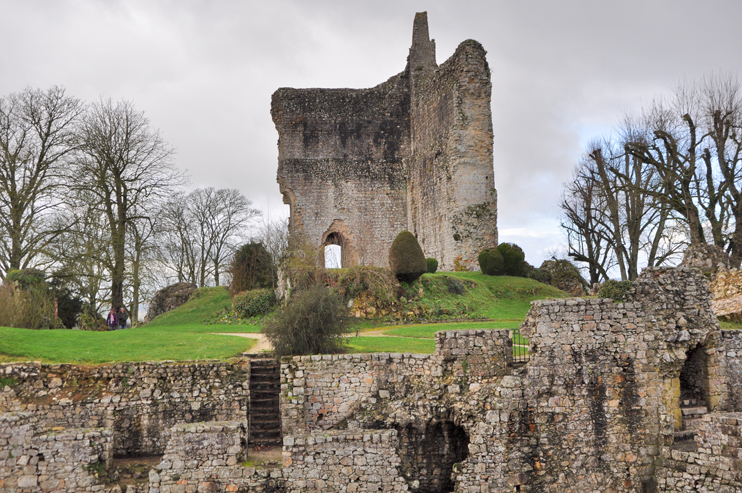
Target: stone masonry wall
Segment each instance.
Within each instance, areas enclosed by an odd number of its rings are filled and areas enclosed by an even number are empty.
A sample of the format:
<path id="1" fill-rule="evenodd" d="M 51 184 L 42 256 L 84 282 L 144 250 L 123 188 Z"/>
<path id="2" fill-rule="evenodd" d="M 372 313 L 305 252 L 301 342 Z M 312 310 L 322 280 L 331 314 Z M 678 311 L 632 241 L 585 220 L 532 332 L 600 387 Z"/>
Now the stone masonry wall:
<path id="1" fill-rule="evenodd" d="M 434 44 L 430 53 L 426 15 L 418 13 L 415 22 L 409 69 L 412 92 L 411 117 L 412 155 L 408 172 L 409 188 L 407 199 L 410 230 L 417 236 L 426 255 L 439 259 L 440 270 L 453 270 L 456 257 L 461 255 L 463 264 L 470 269 L 478 267 L 477 258 L 482 249 L 498 245 L 496 221 L 497 209 L 493 165 L 493 136 L 491 118 L 491 91 L 490 72 L 484 48 L 476 41 L 468 40 L 460 44 L 451 58 L 438 67 L 435 62 Z M 428 56 L 417 55 L 420 50 Z"/>
<path id="2" fill-rule="evenodd" d="M 483 378 L 504 375 L 509 371 L 508 366 L 512 361 L 512 347 L 508 330 L 462 330 L 436 333 L 436 352 L 431 355 L 390 353 L 303 356 L 284 359 L 281 368 L 281 404 L 283 435 L 295 434 L 300 430 L 329 429 L 348 419 L 365 402 L 374 402 L 378 399 L 386 399 L 416 379 L 441 377 L 445 373 L 467 378 L 469 383 L 477 382 Z"/>
<path id="3" fill-rule="evenodd" d="M 405 71 L 370 89 L 279 89 L 273 95 L 271 112 L 278 134 L 279 164 L 277 178 L 285 203 L 290 204 L 290 233 L 292 242 L 303 238 L 312 245 L 341 244 L 343 268 L 358 264 L 388 266 L 388 251 L 396 234 L 406 229 L 417 235 L 426 256 L 437 257 L 441 270 L 453 270 L 455 258 L 461 254 L 464 267 L 475 268 L 480 249 L 497 245 L 496 198 L 493 167 L 490 74 L 483 47 L 472 39 L 462 43 L 451 58 L 439 67 L 436 63 L 434 42 L 429 39 L 426 13 L 418 13 L 415 18 L 412 46 Z"/>
<path id="4" fill-rule="evenodd" d="M 670 456 L 658 470 L 656 484 L 657 491 L 671 493 L 691 492 L 710 493 L 739 493 L 742 489 L 742 413 L 713 413 L 705 416 L 698 427 L 695 442 L 696 447 L 671 450 Z"/>
<path id="5" fill-rule="evenodd" d="M 114 434 L 114 454 L 118 455 L 163 453 L 169 438 L 168 431 L 174 424 L 220 420 L 246 420 L 249 391 L 249 365 L 206 361 L 197 363 L 125 363 L 92 367 L 28 363 L 0 365 L 0 375 L 16 383 L 0 390 L 0 411 L 31 411 L 50 426 L 62 426 L 78 428 L 111 428 Z"/>
<path id="6" fill-rule="evenodd" d="M 112 431 L 105 429 L 67 429 L 60 427 L 48 428 L 32 413 L 0 413 L 0 491 L 9 493 L 42 492 L 102 492 L 105 488 L 98 482 L 95 472 L 104 468 L 111 462 L 113 448 Z"/>
<path id="7" fill-rule="evenodd" d="M 736 330 L 722 330 L 720 340 L 720 350 L 726 363 L 726 373 L 728 392 L 728 400 L 723 409 L 736 412 L 742 412 L 742 395 L 738 389 L 742 389 L 742 331 Z"/>
<path id="8" fill-rule="evenodd" d="M 273 96 L 272 113 L 279 135 L 279 157 L 278 180 L 285 203 L 290 204 L 290 231 L 293 242 L 302 236 L 314 245 L 324 245 L 332 232 L 340 237 L 343 267 L 359 264 L 388 267 L 388 248 L 398 233 L 407 228 L 405 159 L 409 146 L 409 90 L 406 76 L 401 74 L 374 88 L 363 90 L 339 89 L 279 89 Z"/>

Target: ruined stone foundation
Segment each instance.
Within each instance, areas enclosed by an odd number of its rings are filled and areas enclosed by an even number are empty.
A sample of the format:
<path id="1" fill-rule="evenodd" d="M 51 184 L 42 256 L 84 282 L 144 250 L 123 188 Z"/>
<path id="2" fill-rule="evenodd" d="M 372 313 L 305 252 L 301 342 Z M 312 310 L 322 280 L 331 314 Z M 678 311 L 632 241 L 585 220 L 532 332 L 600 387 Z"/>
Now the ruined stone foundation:
<path id="1" fill-rule="evenodd" d="M 496 194 L 494 183 L 490 72 L 482 46 L 474 40 L 463 41 L 450 58 L 439 66 L 436 62 L 434 41 L 429 39 L 426 13 L 418 13 L 415 18 L 412 45 L 405 70 L 372 89 L 280 89 L 273 94 L 271 111 L 279 136 L 278 182 L 285 201 L 290 207 L 290 234 L 293 241 L 308 241 L 312 246 L 340 245 L 343 268 L 359 264 L 388 267 L 388 249 L 398 233 L 406 229 L 416 235 L 426 256 L 437 258 L 442 270 L 452 270 L 458 256 L 460 263 L 471 269 L 476 266 L 479 251 L 497 245 Z"/>
<path id="2" fill-rule="evenodd" d="M 280 415 L 282 427 L 282 467 L 257 467 L 250 462 L 251 364 L 208 362 L 181 364 L 122 364 L 87 368 L 67 365 L 0 364 L 0 491 L 11 493 L 50 492 L 124 492 L 105 478 L 114 456 L 153 454 L 159 459 L 138 487 L 126 486 L 126 493 L 258 492 L 263 493 L 378 492 L 454 493 L 669 493 L 673 492 L 736 493 L 742 490 L 742 331 L 721 329 L 711 309 L 707 280 L 697 269 L 680 269 L 647 269 L 634 284 L 631 302 L 578 298 L 535 301 L 520 330 L 527 342 L 505 330 L 469 330 L 437 332 L 434 354 L 358 354 L 302 356 L 282 359 L 280 370 Z M 519 364 L 512 360 L 514 345 L 526 346 L 531 360 Z"/>

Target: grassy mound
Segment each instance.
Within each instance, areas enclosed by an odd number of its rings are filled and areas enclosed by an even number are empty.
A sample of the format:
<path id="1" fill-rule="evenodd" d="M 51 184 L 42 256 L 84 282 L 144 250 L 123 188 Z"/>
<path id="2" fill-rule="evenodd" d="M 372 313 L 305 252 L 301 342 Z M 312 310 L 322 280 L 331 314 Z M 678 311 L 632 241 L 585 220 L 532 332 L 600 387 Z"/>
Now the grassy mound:
<path id="1" fill-rule="evenodd" d="M 42 331 L 0 327 L 0 361 L 21 361 L 36 360 L 52 363 L 77 363 L 92 364 L 109 362 L 211 359 L 224 359 L 236 356 L 252 347 L 256 342 L 250 339 L 220 335 L 214 332 L 258 332 L 260 328 L 253 326 L 203 325 L 203 321 L 215 312 L 231 304 L 228 290 L 221 288 L 201 288 L 187 303 L 172 311 L 159 316 L 149 324 L 141 327 L 109 332 L 93 332 L 73 330 L 48 330 Z"/>

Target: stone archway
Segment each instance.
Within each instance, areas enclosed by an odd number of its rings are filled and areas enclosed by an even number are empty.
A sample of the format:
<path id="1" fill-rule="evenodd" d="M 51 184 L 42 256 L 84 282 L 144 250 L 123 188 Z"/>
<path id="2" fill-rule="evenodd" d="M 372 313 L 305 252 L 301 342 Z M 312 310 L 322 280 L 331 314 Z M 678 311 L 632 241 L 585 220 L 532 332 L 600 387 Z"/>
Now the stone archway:
<path id="1" fill-rule="evenodd" d="M 339 257 L 339 267 L 346 268 L 351 267 L 357 264 L 357 257 L 353 243 L 353 238 L 348 227 L 345 224 L 343 220 L 336 219 L 322 236 L 319 264 L 327 268 L 328 266 L 328 260 L 327 255 L 337 255 L 337 249 L 328 247 L 336 246 L 340 248 Z"/>

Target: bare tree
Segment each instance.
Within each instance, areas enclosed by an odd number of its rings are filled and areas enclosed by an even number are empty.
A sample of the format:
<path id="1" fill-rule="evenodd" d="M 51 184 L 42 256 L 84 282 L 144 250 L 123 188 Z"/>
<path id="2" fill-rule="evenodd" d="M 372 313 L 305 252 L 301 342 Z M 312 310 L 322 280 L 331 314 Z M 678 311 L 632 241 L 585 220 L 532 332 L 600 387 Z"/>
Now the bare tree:
<path id="1" fill-rule="evenodd" d="M 599 277 L 607 279 L 607 265 L 613 263 L 618 269 L 623 280 L 633 280 L 638 277 L 641 264 L 650 266 L 663 265 L 678 249 L 681 245 L 674 236 L 668 234 L 667 226 L 672 222 L 671 209 L 663 199 L 661 194 L 646 194 L 646 190 L 662 191 L 666 184 L 659 179 L 659 175 L 655 169 L 624 150 L 625 142 L 640 142 L 645 136 L 643 128 L 635 125 L 631 119 L 626 119 L 618 137 L 593 142 L 577 169 L 574 181 L 566 187 L 565 197 L 561 205 L 565 215 L 563 226 L 567 233 L 570 251 L 569 255 L 576 260 L 587 263 L 592 284 Z"/>
<path id="2" fill-rule="evenodd" d="M 610 245 L 610 235 L 603 227 L 600 218 L 605 215 L 605 205 L 599 190 L 599 185 L 591 176 L 580 173 L 579 167 L 572 181 L 565 184 L 563 195 L 560 205 L 564 215 L 561 224 L 567 236 L 567 255 L 576 262 L 585 264 L 591 285 L 609 279 L 608 272 L 614 263 L 614 255 Z"/>
<path id="3" fill-rule="evenodd" d="M 64 279 L 72 291 L 93 311 L 100 311 L 105 303 L 110 303 L 110 274 L 112 261 L 110 240 L 105 216 L 97 208 L 87 205 L 84 199 L 78 205 L 66 208 L 63 213 L 71 219 L 71 225 L 48 246 L 48 255 L 55 260 L 56 276 Z"/>
<path id="4" fill-rule="evenodd" d="M 626 151 L 655 169 L 664 186 L 644 189 L 645 193 L 662 200 L 684 219 L 691 244 L 710 243 L 726 248 L 736 266 L 742 261 L 742 168 L 740 160 L 742 148 L 742 93 L 738 79 L 730 75 L 705 77 L 700 83 L 686 82 L 677 87 L 670 102 L 656 101 L 644 115 L 652 137 L 640 142 L 626 142 Z"/>
<path id="5" fill-rule="evenodd" d="M 0 99 L 0 279 L 10 268 L 19 269 L 34 266 L 43 250 L 62 230 L 59 223 L 50 219 L 63 196 L 61 189 L 65 182 L 63 168 L 71 152 L 75 149 L 74 134 L 83 106 L 78 99 L 67 97 L 63 88 L 54 87 L 46 91 L 30 89 Z"/>
<path id="6" fill-rule="evenodd" d="M 210 188 L 198 189 L 188 195 L 188 205 L 197 227 L 198 235 L 197 242 L 201 251 L 200 265 L 201 269 L 199 280 L 202 286 L 206 283 L 207 264 L 209 264 L 215 285 L 220 285 L 220 272 L 227 267 L 227 262 L 241 242 L 245 240 L 247 227 L 251 221 L 260 215 L 260 211 L 251 207 L 252 203 L 235 189 L 218 189 Z"/>
<path id="7" fill-rule="evenodd" d="M 159 258 L 161 263 L 166 270 L 174 272 L 175 279 L 179 282 L 190 282 L 194 284 L 198 284 L 197 274 L 200 270 L 199 260 L 200 256 L 200 251 L 196 243 L 195 235 L 192 233 L 195 226 L 190 215 L 185 193 L 179 192 L 173 195 L 161 208 L 156 215 L 160 218 Z"/>
<path id="8" fill-rule="evenodd" d="M 284 260 L 288 250 L 288 243 L 289 233 L 288 229 L 289 221 L 288 217 L 272 220 L 264 220 L 258 227 L 256 235 L 252 241 L 261 242 L 270 255 L 273 263 L 274 273 L 274 280 L 276 279 L 282 263 Z"/>
<path id="9" fill-rule="evenodd" d="M 220 285 L 222 281 L 221 275 L 227 268 L 227 264 L 236 249 L 246 239 L 248 225 L 261 213 L 251 207 L 251 202 L 236 190 L 207 188 L 195 190 L 187 195 L 179 194 L 166 203 L 162 210 L 163 238 L 161 248 L 161 257 L 164 264 L 174 272 L 179 281 L 188 281 L 203 287 L 211 284 Z"/>
<path id="10" fill-rule="evenodd" d="M 129 285 L 131 290 L 131 304 L 130 311 L 132 327 L 139 321 L 139 306 L 142 295 L 155 294 L 147 287 L 152 287 L 154 283 L 152 272 L 157 256 L 157 249 L 156 240 L 158 231 L 157 218 L 138 214 L 139 219 L 130 221 L 127 245 L 127 259 L 130 266 L 131 277 Z"/>
<path id="11" fill-rule="evenodd" d="M 143 113 L 137 112 L 129 101 L 112 102 L 109 98 L 93 104 L 85 116 L 79 134 L 81 151 L 78 156 L 75 185 L 77 190 L 85 190 L 95 197 L 95 206 L 106 217 L 112 251 L 111 288 L 112 306 L 122 306 L 126 263 L 125 249 L 130 222 L 142 218 L 158 199 L 163 199 L 172 193 L 173 188 L 184 181 L 183 175 L 176 170 L 172 163 L 173 152 L 158 132 L 150 128 L 150 123 Z"/>

